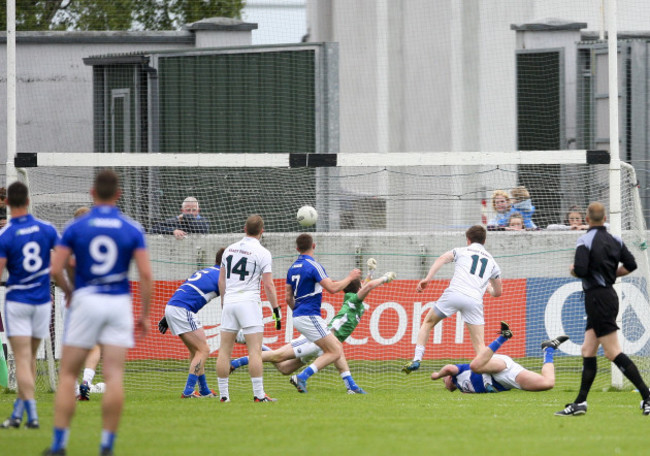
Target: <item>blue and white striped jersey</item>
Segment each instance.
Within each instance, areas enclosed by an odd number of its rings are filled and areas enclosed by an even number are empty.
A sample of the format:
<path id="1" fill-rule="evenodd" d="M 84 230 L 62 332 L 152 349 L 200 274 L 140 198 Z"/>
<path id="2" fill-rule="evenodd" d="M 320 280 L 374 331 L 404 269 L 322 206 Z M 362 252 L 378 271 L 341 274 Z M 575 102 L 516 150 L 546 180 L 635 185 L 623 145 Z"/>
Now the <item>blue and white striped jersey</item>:
<path id="1" fill-rule="evenodd" d="M 170 299 L 167 304 L 173 306 L 184 308 L 192 312 L 196 313 L 206 305 L 211 300 L 220 295 L 218 286 L 220 270 L 220 266 L 214 266 L 197 271 L 178 288 Z"/>
<path id="2" fill-rule="evenodd" d="M 459 372 L 458 374 L 452 377 L 454 385 L 463 393 L 486 393 L 488 392 L 485 387 L 486 384 L 491 384 L 499 392 L 508 390 L 500 384 L 489 374 L 477 374 L 470 370 L 469 364 L 458 364 Z"/>
<path id="3" fill-rule="evenodd" d="M 76 261 L 75 274 L 75 291 L 87 288 L 92 292 L 111 295 L 128 294 L 130 290 L 128 279 L 129 266 L 135 250 L 146 248 L 144 232 L 140 224 L 123 215 L 116 207 L 108 205 L 93 206 L 89 213 L 72 221 L 64 231 L 60 244 L 71 249 Z"/>
<path id="4" fill-rule="evenodd" d="M 320 282 L 328 276 L 323 266 L 316 261 L 310 255 L 300 255 L 289 269 L 287 275 L 286 283 L 292 286 L 295 302 L 293 312 L 294 317 L 300 316 L 321 315 L 322 289 Z"/>
<path id="5" fill-rule="evenodd" d="M 35 218 L 30 213 L 10 220 L 8 224 L 0 232 L 0 258 L 6 258 L 6 265 L 8 273 L 6 300 L 35 305 L 51 302 L 50 285 L 50 253 L 59 240 L 59 235 L 56 229 L 49 223 Z"/>

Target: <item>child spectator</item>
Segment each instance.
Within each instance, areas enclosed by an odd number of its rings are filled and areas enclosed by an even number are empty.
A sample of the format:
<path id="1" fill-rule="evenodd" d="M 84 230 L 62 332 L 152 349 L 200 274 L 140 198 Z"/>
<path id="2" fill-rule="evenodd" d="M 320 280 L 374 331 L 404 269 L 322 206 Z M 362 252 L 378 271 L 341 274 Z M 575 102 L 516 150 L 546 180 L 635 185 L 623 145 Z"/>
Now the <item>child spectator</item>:
<path id="1" fill-rule="evenodd" d="M 554 224 L 548 225 L 547 230 L 586 230 L 590 227 L 584 223 L 584 213 L 579 206 L 573 204 L 569 209 L 566 215 L 566 219 L 565 221 L 566 225 L 562 224 Z"/>
<path id="2" fill-rule="evenodd" d="M 495 190 L 492 195 L 492 206 L 497 215 L 488 222 L 487 230 L 503 230 L 508 224 L 509 218 L 512 212 L 511 208 L 509 195 L 504 190 Z"/>
<path id="3" fill-rule="evenodd" d="M 534 230 L 538 228 L 533 221 L 532 217 L 535 211 L 535 208 L 532 204 L 528 190 L 523 186 L 513 188 L 510 193 L 511 195 L 512 212 L 518 212 L 522 215 L 524 223 L 524 228 L 528 230 Z"/>
<path id="4" fill-rule="evenodd" d="M 520 213 L 516 212 L 514 212 L 510 217 L 508 222 L 508 226 L 504 229 L 511 231 L 515 231 L 524 230 L 524 221 L 523 217 Z"/>

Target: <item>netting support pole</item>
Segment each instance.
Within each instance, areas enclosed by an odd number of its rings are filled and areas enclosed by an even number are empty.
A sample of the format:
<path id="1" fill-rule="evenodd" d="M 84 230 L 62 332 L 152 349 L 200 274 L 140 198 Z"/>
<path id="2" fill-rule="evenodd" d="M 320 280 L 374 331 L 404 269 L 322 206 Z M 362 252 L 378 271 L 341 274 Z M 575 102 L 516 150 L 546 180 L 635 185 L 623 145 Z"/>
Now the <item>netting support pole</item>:
<path id="1" fill-rule="evenodd" d="M 617 0 L 608 0 L 607 17 L 608 42 L 609 84 L 609 118 L 610 148 L 609 183 L 610 187 L 609 220 L 611 233 L 620 236 L 622 232 L 621 221 L 621 172 L 619 142 L 619 113 L 618 66 L 617 19 Z M 623 376 L 621 371 L 611 362 L 611 378 L 612 386 L 619 389 L 623 387 Z M 620 279 L 614 286 L 620 301 L 622 297 Z M 619 312 L 617 319 L 618 326 L 622 328 L 622 316 Z"/>
<path id="2" fill-rule="evenodd" d="M 7 79 L 7 140 L 6 171 L 6 187 L 17 179 L 14 166 L 14 159 L 16 152 L 16 47 L 15 0 L 8 0 L 6 8 L 7 18 L 7 65 L 6 69 Z M 9 220 L 10 215 L 8 210 L 7 217 Z"/>

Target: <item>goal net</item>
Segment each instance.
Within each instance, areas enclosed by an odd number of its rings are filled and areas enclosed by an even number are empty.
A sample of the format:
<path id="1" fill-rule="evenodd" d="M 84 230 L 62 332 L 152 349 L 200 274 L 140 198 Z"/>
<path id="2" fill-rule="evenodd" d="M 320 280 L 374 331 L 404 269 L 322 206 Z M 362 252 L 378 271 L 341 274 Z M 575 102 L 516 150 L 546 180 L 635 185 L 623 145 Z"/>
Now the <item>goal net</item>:
<path id="1" fill-rule="evenodd" d="M 543 362 L 540 342 L 566 333 L 570 338 L 555 355 L 557 387 L 576 388 L 581 369 L 580 349 L 585 323 L 581 283 L 568 275 L 577 239 L 584 231 L 569 229 L 568 212 L 582 212 L 590 201 L 602 201 L 609 207 L 607 154 L 583 151 L 536 152 L 466 155 L 447 153 L 411 154 L 352 154 L 320 155 L 260 154 L 254 162 L 242 155 L 232 154 L 224 168 L 222 157 L 206 155 L 136 154 L 38 154 L 36 166 L 23 169 L 18 175 L 29 184 L 33 213 L 63 229 L 78 207 L 91 205 L 89 191 L 95 170 L 108 165 L 118 172 L 124 192 L 118 206 L 144 226 L 155 275 L 150 334 L 129 352 L 126 385 L 130 390 L 158 388 L 167 391 L 182 390 L 189 367 L 187 350 L 177 336 L 157 333 L 157 321 L 163 316 L 165 304 L 179 285 L 197 270 L 214 264 L 216 250 L 241 238 L 246 216 L 257 212 L 266 220 L 262 242 L 273 254 L 273 272 L 283 310 L 283 330 L 274 331 L 269 303 L 264 303 L 265 326 L 264 343 L 275 350 L 297 336 L 283 298 L 287 269 L 296 258 L 295 239 L 300 232 L 312 232 L 316 245 L 315 256 L 334 280 L 342 278 L 353 268 L 361 268 L 365 276 L 369 257 L 378 260 L 376 276 L 394 270 L 398 279 L 371 292 L 365 301 L 369 308 L 343 349 L 357 384 L 370 389 L 393 385 L 428 386 L 430 372 L 448 363 L 466 362 L 474 356 L 468 333 L 458 316 L 445 319 L 430 334 L 421 371 L 407 376 L 401 372 L 402 365 L 413 357 L 417 333 L 423 318 L 448 284 L 455 266 L 444 265 L 424 294 L 416 294 L 415 287 L 437 257 L 453 248 L 466 245 L 464 230 L 475 224 L 487 225 L 495 216 L 491 198 L 496 189 L 510 194 L 524 183 L 534 209 L 531 219 L 535 230 L 489 230 L 486 247 L 501 267 L 504 289 L 500 298 L 485 297 L 485 343 L 493 341 L 502 319 L 510 323 L 514 336 L 498 352 L 512 357 L 530 370 L 539 371 Z M 638 196 L 634 168 L 624 165 L 621 172 L 622 236 L 639 264 L 638 270 L 621 281 L 621 335 L 622 349 L 636 360 L 644 378 L 649 375 L 650 321 L 647 284 L 646 228 Z M 197 198 L 201 215 L 209 224 L 208 234 L 190 233 L 183 239 L 160 233 L 160 224 L 180 214 L 182 201 L 189 196 Z M 198 313 L 207 335 L 211 353 L 206 372 L 210 385 L 216 389 L 215 359 L 219 349 L 220 303 L 217 297 Z M 62 295 L 56 292 L 52 346 L 56 366 L 61 353 Z M 315 207 L 320 215 L 315 226 L 305 229 L 296 222 L 295 213 L 303 204 Z M 290 387 L 289 379 L 265 364 L 265 383 L 270 392 Z M 344 388 L 333 366 L 313 378 L 314 387 Z M 329 320 L 341 307 L 343 294 L 323 296 L 323 316 Z M 231 374 L 232 388 L 249 388 L 251 384 L 245 367 Z M 610 364 L 602 358 L 595 386 L 611 385 Z M 236 346 L 234 357 L 246 354 L 244 346 Z M 133 288 L 137 291 L 137 274 L 132 274 Z M 135 292 L 135 313 L 141 308 Z M 95 382 L 101 382 L 101 362 Z M 44 374 L 41 389 L 48 384 Z"/>

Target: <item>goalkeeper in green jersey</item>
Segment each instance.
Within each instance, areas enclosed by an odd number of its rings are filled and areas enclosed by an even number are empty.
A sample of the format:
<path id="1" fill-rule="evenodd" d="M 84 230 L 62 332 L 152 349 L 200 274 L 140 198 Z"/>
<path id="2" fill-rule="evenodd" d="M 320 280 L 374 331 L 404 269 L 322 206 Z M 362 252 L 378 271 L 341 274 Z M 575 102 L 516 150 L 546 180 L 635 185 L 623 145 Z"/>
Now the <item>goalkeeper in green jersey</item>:
<path id="1" fill-rule="evenodd" d="M 368 261 L 370 272 L 363 284 L 359 278 L 353 281 L 343 290 L 345 294 L 343 304 L 341 308 L 327 326 L 339 341 L 344 342 L 356 328 L 368 306 L 362 302 L 373 289 L 383 284 L 391 282 L 397 275 L 393 272 L 388 272 L 380 278 L 372 280 L 372 276 L 377 263 L 373 258 Z M 301 335 L 287 344 L 275 350 L 266 349 L 262 354 L 262 361 L 267 362 L 272 362 L 282 374 L 289 375 L 301 367 L 310 362 L 321 354 L 320 348 Z M 355 383 L 351 375 L 349 366 L 344 354 L 334 363 L 346 386 L 348 394 L 367 394 L 364 390 Z M 231 361 L 231 372 L 240 367 L 248 364 L 248 357 L 243 357 Z"/>

